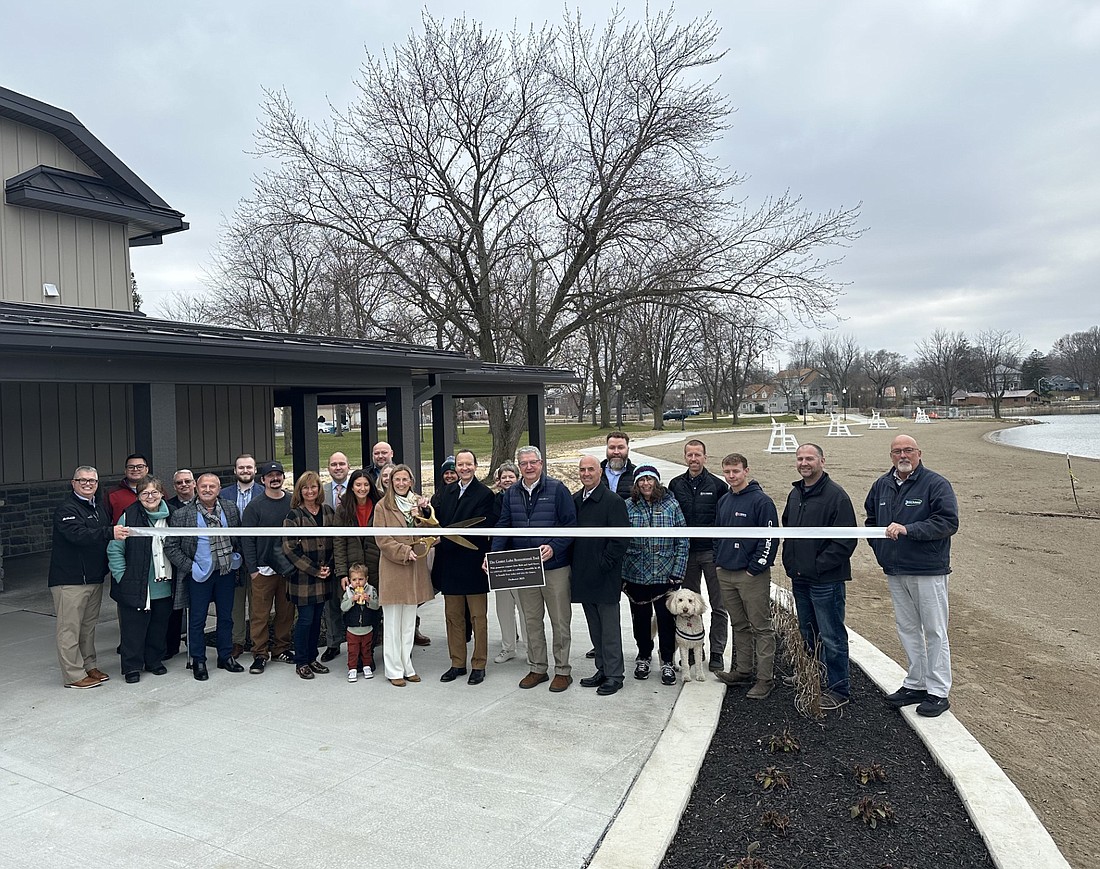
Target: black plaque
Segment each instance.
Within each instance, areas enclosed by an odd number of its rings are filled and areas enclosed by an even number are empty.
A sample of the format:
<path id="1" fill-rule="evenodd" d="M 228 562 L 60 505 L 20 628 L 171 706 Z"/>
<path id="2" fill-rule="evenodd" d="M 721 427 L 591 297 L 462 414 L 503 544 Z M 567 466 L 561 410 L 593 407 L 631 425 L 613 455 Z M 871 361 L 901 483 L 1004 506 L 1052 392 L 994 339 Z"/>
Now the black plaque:
<path id="1" fill-rule="evenodd" d="M 545 585 L 545 575 L 540 548 L 529 548 L 486 553 L 489 583 L 491 590 L 510 590 L 522 588 L 541 587 Z"/>

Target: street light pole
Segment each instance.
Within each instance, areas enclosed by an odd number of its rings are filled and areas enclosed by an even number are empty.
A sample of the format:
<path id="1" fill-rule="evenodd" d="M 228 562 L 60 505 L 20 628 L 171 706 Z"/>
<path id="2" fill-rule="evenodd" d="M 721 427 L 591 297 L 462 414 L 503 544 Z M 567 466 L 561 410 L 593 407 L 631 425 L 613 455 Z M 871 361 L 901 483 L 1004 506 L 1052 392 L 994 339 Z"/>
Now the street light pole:
<path id="1" fill-rule="evenodd" d="M 686 392 L 682 391 L 680 396 L 681 400 L 681 432 L 685 431 L 685 418 L 686 412 L 685 408 Z"/>
<path id="2" fill-rule="evenodd" d="M 844 408 L 843 413 L 843 420 L 846 424 L 847 400 L 847 388 L 842 388 L 842 400 Z"/>

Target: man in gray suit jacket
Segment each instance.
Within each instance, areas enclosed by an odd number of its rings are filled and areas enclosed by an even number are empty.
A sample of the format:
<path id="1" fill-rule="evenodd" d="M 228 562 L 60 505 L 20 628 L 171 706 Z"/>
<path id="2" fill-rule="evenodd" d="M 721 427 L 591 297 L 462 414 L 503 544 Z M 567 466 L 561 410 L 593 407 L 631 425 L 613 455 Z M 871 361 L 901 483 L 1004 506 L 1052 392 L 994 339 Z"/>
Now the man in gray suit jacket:
<path id="1" fill-rule="evenodd" d="M 340 654 L 342 639 L 345 633 L 343 615 L 339 605 L 344 591 L 337 582 L 333 594 L 325 606 L 326 649 L 321 656 L 321 661 L 326 662 L 333 660 Z M 323 484 L 323 501 L 337 511 L 340 501 L 346 489 L 348 477 L 351 470 L 347 456 L 343 452 L 333 452 L 328 461 L 328 470 L 332 481 Z"/>
<path id="2" fill-rule="evenodd" d="M 241 517 L 252 499 L 264 496 L 264 486 L 255 480 L 256 470 L 256 460 L 249 454 L 241 454 L 234 460 L 234 483 L 221 489 L 220 497 L 235 504 Z M 232 657 L 236 658 L 243 654 L 246 643 L 251 607 L 251 582 L 249 569 L 242 569 L 235 589 L 233 608 L 233 642 Z"/>

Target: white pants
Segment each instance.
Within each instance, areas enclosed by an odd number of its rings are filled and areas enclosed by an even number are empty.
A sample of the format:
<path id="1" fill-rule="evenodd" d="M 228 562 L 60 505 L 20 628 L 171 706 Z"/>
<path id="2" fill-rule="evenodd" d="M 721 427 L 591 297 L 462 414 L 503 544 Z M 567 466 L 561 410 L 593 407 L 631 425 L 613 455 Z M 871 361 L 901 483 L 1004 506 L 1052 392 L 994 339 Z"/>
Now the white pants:
<path id="1" fill-rule="evenodd" d="M 908 671 L 903 685 L 908 688 L 927 691 L 931 695 L 947 698 L 951 687 L 951 665 L 948 635 L 948 604 L 947 575 L 931 576 L 897 575 L 888 577 L 888 584 L 894 608 L 898 636 L 908 659 Z"/>
<path id="2" fill-rule="evenodd" d="M 498 590 L 494 592 L 496 612 L 502 635 L 502 651 L 515 652 L 518 632 L 516 612 L 519 607 L 519 595 L 517 590 Z"/>
<path id="3" fill-rule="evenodd" d="M 415 604 L 401 605 L 382 605 L 384 623 L 383 634 L 383 654 L 386 679 L 401 679 L 407 676 L 416 675 L 411 658 L 414 642 L 417 607 Z"/>

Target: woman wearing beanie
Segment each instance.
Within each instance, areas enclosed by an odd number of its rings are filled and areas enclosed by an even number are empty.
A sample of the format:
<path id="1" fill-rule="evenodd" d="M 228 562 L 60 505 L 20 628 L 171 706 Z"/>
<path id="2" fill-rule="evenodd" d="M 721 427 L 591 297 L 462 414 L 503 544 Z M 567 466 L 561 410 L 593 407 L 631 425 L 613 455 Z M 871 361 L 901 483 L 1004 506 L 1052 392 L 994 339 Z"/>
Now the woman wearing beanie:
<path id="1" fill-rule="evenodd" d="M 686 537 L 632 538 L 628 543 L 622 570 L 624 590 L 630 604 L 634 635 L 638 648 L 634 677 L 640 680 L 648 678 L 654 644 L 651 632 L 651 622 L 655 611 L 656 615 L 662 684 L 673 685 L 676 681 L 673 663 L 675 651 L 675 618 L 664 604 L 666 595 L 680 586 L 686 570 L 688 558 L 688 541 Z M 677 499 L 661 485 L 659 472 L 651 465 L 641 465 L 636 471 L 631 496 L 627 504 L 628 516 L 632 527 L 685 527 L 686 523 Z"/>

